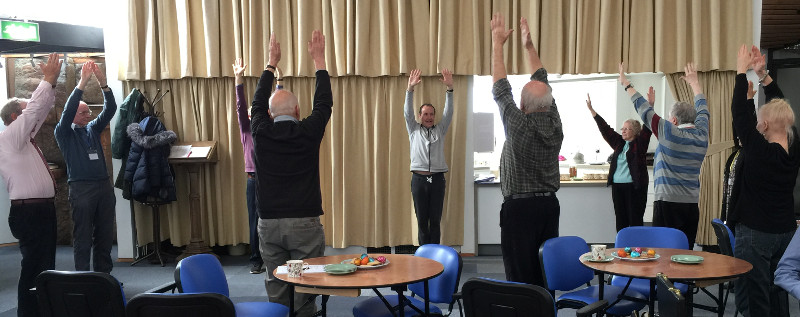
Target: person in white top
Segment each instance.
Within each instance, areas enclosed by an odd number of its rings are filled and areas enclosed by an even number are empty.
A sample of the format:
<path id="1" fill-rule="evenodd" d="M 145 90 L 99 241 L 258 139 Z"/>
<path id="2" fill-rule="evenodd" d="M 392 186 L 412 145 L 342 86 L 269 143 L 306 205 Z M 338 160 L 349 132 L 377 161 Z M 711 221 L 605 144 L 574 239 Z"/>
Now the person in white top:
<path id="1" fill-rule="evenodd" d="M 415 121 L 413 101 L 414 89 L 421 81 L 421 73 L 419 69 L 412 70 L 409 77 L 404 108 L 404 115 L 409 135 L 411 164 L 410 169 L 412 173 L 411 189 L 418 225 L 418 240 L 420 245 L 440 243 L 440 227 L 446 186 L 444 174 L 448 171 L 444 153 L 444 140 L 453 116 L 453 83 L 452 72 L 445 68 L 442 72 L 441 82 L 446 86 L 445 103 L 441 121 L 435 126 L 436 110 L 432 104 L 428 103 L 420 105 L 418 118 L 419 122 Z"/>
<path id="2" fill-rule="evenodd" d="M 20 276 L 18 286 L 18 316 L 39 316 L 36 294 L 28 290 L 33 289 L 36 276 L 43 271 L 55 268 L 56 229 L 56 218 L 54 202 L 55 184 L 44 157 L 35 142 L 34 137 L 41 127 L 49 112 L 54 106 L 56 85 L 62 63 L 57 53 L 50 53 L 47 62 L 38 64 L 44 76 L 30 100 L 13 98 L 6 103 L 0 111 L 0 115 L 6 127 L 0 134 L 0 173 L 6 183 L 11 203 L 9 218 L 9 226 L 12 234 L 17 239 L 22 256 Z"/>

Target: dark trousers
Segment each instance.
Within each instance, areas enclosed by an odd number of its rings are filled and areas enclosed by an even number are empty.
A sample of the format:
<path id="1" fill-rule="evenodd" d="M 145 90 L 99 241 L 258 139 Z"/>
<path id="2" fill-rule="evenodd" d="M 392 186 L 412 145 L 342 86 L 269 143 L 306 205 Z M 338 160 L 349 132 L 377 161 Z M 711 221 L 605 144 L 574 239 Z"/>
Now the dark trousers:
<path id="1" fill-rule="evenodd" d="M 76 181 L 69 184 L 70 189 L 69 197 L 72 208 L 72 216 L 74 224 L 73 233 L 73 239 L 75 270 L 80 271 L 91 271 L 90 258 L 92 259 L 94 271 L 107 273 L 111 272 L 113 265 L 111 257 L 111 251 L 114 238 L 115 206 L 116 199 L 111 184 L 107 179 L 100 181 Z"/>
<path id="2" fill-rule="evenodd" d="M 418 225 L 418 239 L 420 245 L 429 244 L 440 244 L 440 222 L 441 220 L 446 186 L 444 173 L 440 173 L 429 175 L 424 175 L 413 173 L 411 183 L 411 189 Z"/>
<path id="3" fill-rule="evenodd" d="M 259 217 L 257 207 L 257 198 L 256 185 L 257 183 L 255 178 L 248 177 L 246 191 L 246 196 L 248 212 L 250 236 L 250 243 L 251 255 L 248 262 L 255 266 L 263 266 L 263 261 L 259 249 L 260 244 L 257 229 L 258 221 Z"/>
<path id="4" fill-rule="evenodd" d="M 612 193 L 612 199 L 614 207 L 616 219 L 616 228 L 617 232 L 624 228 L 631 226 L 643 226 L 643 216 L 645 211 L 647 198 L 647 187 L 643 186 L 638 189 L 634 187 L 633 183 L 615 183 L 611 185 Z"/>
<path id="5" fill-rule="evenodd" d="M 16 205 L 11 206 L 8 220 L 12 235 L 17 239 L 22 257 L 20 276 L 18 284 L 18 316 L 22 317 L 35 316 L 40 316 L 36 296 L 30 289 L 35 286 L 35 279 L 38 274 L 46 270 L 51 270 L 55 268 L 56 235 L 56 216 L 54 204 L 50 203 L 43 203 Z"/>
<path id="6" fill-rule="evenodd" d="M 653 224 L 654 226 L 675 228 L 684 232 L 688 239 L 689 249 L 693 248 L 695 242 L 699 219 L 699 208 L 697 203 L 680 203 L 663 201 L 659 200 L 654 202 Z"/>
<path id="7" fill-rule="evenodd" d="M 735 298 L 737 310 L 745 317 L 776 317 L 789 316 L 788 295 L 782 288 L 774 284 L 774 275 L 777 265 L 793 237 L 794 231 L 776 234 L 762 232 L 750 228 L 740 223 L 736 225 L 734 253 L 735 257 L 752 263 L 753 269 L 735 281 Z"/>
<path id="8" fill-rule="evenodd" d="M 508 200 L 503 203 L 500 213 L 501 241 L 501 247 L 506 276 L 506 280 L 537 285 L 544 287 L 544 283 L 539 256 L 539 249 L 542 243 L 551 238 L 557 237 L 559 230 L 560 204 L 554 193 L 550 196 L 544 197 L 534 197 Z"/>

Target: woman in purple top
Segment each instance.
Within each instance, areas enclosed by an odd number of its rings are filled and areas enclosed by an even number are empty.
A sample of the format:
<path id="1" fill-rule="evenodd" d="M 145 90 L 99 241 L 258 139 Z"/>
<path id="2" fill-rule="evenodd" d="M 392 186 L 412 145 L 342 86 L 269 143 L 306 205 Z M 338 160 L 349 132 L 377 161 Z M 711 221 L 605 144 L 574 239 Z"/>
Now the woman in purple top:
<path id="1" fill-rule="evenodd" d="M 249 223 L 249 230 L 251 254 L 249 259 L 251 266 L 250 274 L 259 274 L 264 272 L 263 262 L 259 249 L 259 243 L 257 231 L 258 213 L 257 209 L 255 167 L 252 156 L 253 143 L 247 105 L 245 98 L 243 80 L 243 73 L 247 66 L 243 63 L 242 59 L 238 58 L 232 66 L 235 77 L 237 113 L 240 131 L 240 138 L 243 148 L 245 164 L 245 171 L 247 174 L 247 181 L 246 194 Z"/>

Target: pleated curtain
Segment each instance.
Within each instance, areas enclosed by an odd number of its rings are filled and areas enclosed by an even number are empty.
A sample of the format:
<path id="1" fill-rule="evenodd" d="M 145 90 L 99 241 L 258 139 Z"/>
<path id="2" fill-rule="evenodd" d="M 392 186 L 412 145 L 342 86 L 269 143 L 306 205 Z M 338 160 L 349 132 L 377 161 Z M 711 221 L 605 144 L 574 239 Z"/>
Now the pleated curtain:
<path id="1" fill-rule="evenodd" d="M 158 88 L 172 90 L 164 101 L 164 123 L 185 141 L 219 140 L 220 162 L 203 168 L 203 235 L 212 246 L 248 242 L 243 154 L 239 143 L 231 62 L 239 56 L 248 64 L 246 83 L 248 102 L 268 58 L 268 36 L 274 32 L 282 47 L 281 69 L 287 85 L 301 100 L 301 115 L 309 114 L 313 88 L 314 67 L 306 48 L 312 30 L 319 29 L 325 34 L 327 68 L 333 78 L 334 110 L 320 154 L 326 244 L 338 247 L 353 245 L 378 246 L 416 243 L 416 224 L 411 197 L 407 133 L 403 125 L 402 106 L 409 70 L 421 68 L 424 82 L 415 95 L 415 106 L 428 101 L 440 108 L 444 102 L 444 86 L 437 81 L 441 67 L 453 69 L 456 84 L 454 120 L 446 139 L 447 181 L 442 244 L 463 245 L 464 173 L 464 156 L 469 76 L 490 74 L 491 40 L 489 25 L 492 12 L 503 12 L 510 28 L 517 29 L 505 49 L 509 75 L 529 72 L 519 38 L 519 17 L 527 17 L 543 61 L 550 74 L 616 73 L 617 63 L 624 59 L 630 72 L 680 72 L 687 61 L 697 62 L 701 71 L 734 69 L 737 45 L 752 42 L 751 2 L 747 0 L 530 0 L 270 0 L 129 0 L 129 52 L 119 73 L 127 93 L 134 86 L 152 93 Z M 166 208 L 170 211 L 163 219 L 162 234 L 178 246 L 189 242 L 188 193 L 180 179 L 188 177 L 178 168 L 179 200 Z M 140 242 L 148 241 L 149 215 L 136 211 Z"/>

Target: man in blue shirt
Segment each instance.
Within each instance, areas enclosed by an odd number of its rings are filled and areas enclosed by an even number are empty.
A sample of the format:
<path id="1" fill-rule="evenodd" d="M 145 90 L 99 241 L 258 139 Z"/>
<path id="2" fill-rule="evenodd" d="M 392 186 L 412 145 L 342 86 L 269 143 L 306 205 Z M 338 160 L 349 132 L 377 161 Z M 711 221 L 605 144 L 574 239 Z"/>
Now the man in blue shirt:
<path id="1" fill-rule="evenodd" d="M 89 61 L 84 64 L 81 70 L 81 79 L 67 101 L 60 120 L 54 129 L 55 137 L 66 163 L 69 187 L 69 198 L 73 210 L 72 215 L 74 224 L 73 238 L 75 269 L 79 271 L 90 271 L 90 257 L 92 253 L 94 271 L 109 273 L 112 269 L 111 253 L 115 216 L 115 196 L 109 177 L 100 139 L 100 135 L 114 115 L 117 108 L 112 91 L 108 88 L 105 75 L 93 62 Z M 88 105 L 81 100 L 85 87 L 93 73 L 104 93 L 104 110 L 93 120 Z"/>

